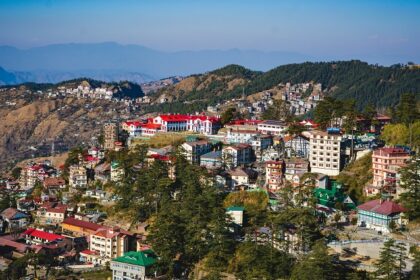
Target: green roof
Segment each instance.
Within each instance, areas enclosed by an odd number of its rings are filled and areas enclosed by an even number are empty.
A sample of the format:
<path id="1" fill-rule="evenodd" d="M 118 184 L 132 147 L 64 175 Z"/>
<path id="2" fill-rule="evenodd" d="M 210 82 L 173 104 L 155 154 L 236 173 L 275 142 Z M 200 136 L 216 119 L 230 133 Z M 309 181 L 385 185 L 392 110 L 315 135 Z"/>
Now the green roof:
<path id="1" fill-rule="evenodd" d="M 147 267 L 152 265 L 156 263 L 156 257 L 153 251 L 151 250 L 146 250 L 142 251 L 136 251 L 138 252 L 132 251 L 128 252 L 123 255 L 123 256 L 113 259 L 113 261 L 130 264 Z"/>
<path id="2" fill-rule="evenodd" d="M 241 206 L 231 206 L 227 208 L 227 211 L 244 211 L 245 208 Z"/>

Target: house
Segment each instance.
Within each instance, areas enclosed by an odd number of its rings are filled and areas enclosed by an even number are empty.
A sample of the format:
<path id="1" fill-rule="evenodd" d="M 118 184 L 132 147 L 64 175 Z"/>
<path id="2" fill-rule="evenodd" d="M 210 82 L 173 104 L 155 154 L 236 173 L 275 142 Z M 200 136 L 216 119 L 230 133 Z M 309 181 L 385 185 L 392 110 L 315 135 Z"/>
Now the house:
<path id="1" fill-rule="evenodd" d="M 111 123 L 106 123 L 104 126 L 104 149 L 109 150 L 114 150 L 115 148 L 115 142 L 119 141 L 118 140 L 118 133 L 119 129 L 118 124 L 109 122 Z"/>
<path id="2" fill-rule="evenodd" d="M 225 138 L 225 142 L 229 144 L 236 144 L 240 143 L 245 144 L 250 144 L 253 138 L 261 134 L 260 133 L 260 132 L 253 130 L 236 130 L 228 129 Z"/>
<path id="3" fill-rule="evenodd" d="M 45 224 L 54 224 L 56 225 L 62 223 L 65 218 L 67 214 L 67 205 L 61 204 L 62 203 L 50 202 L 46 202 L 38 208 L 36 214 L 36 218 L 38 222 L 38 223 Z"/>
<path id="4" fill-rule="evenodd" d="M 355 204 L 351 198 L 347 195 L 345 193 L 343 189 L 343 185 L 337 181 L 331 179 L 327 176 L 321 175 L 318 180 L 317 186 L 314 190 L 314 194 L 318 204 L 325 207 L 330 208 L 336 208 L 339 203 L 344 209 L 355 209 Z"/>
<path id="5" fill-rule="evenodd" d="M 42 182 L 46 179 L 44 178 L 50 177 L 56 174 L 56 170 L 54 168 L 47 164 L 43 163 L 43 164 L 31 162 L 21 170 L 19 181 L 20 188 L 25 190 L 30 189 L 34 187 L 36 182 Z"/>
<path id="6" fill-rule="evenodd" d="M 306 137 L 302 135 L 298 135 L 298 136 L 291 137 L 293 136 L 288 136 L 284 137 L 284 146 L 288 157 L 295 157 L 308 158 L 309 156 L 309 149 L 310 145 L 309 138 Z"/>
<path id="7" fill-rule="evenodd" d="M 111 167 L 110 178 L 112 182 L 117 182 L 123 179 L 124 175 L 124 170 L 120 165 L 120 163 L 116 161 L 112 161 L 110 167 Z"/>
<path id="8" fill-rule="evenodd" d="M 218 150 L 220 151 L 214 151 L 204 154 L 200 157 L 200 166 L 202 166 L 208 169 L 216 169 L 222 167 L 222 151 Z"/>
<path id="9" fill-rule="evenodd" d="M 238 186 L 244 185 L 247 186 L 249 185 L 249 174 L 244 169 L 240 168 L 236 168 L 232 170 L 230 170 L 228 171 L 229 179 L 229 185 L 232 189 Z"/>
<path id="10" fill-rule="evenodd" d="M 200 140 L 202 141 L 198 141 L 186 142 L 182 144 L 182 152 L 183 154 L 190 163 L 195 164 L 200 164 L 200 156 L 207 153 L 211 151 L 211 145 L 208 141 Z"/>
<path id="11" fill-rule="evenodd" d="M 238 144 L 236 145 L 223 147 L 222 152 L 222 160 L 225 165 L 229 167 L 235 167 L 239 165 L 243 165 L 248 164 L 252 162 L 252 149 L 250 145 L 244 144 Z"/>
<path id="12" fill-rule="evenodd" d="M 70 233 L 71 235 L 78 236 L 89 236 L 95 233 L 99 228 L 103 227 L 104 226 L 98 224 L 86 221 L 85 221 L 71 217 L 67 217 L 61 224 L 62 231 Z"/>
<path id="13" fill-rule="evenodd" d="M 50 177 L 45 179 L 43 183 L 44 188 L 49 191 L 51 190 L 56 191 L 61 189 L 65 189 L 66 185 L 66 183 L 64 179 L 59 177 Z"/>
<path id="14" fill-rule="evenodd" d="M 230 216 L 232 222 L 236 224 L 237 225 L 241 226 L 243 225 L 244 207 L 238 206 L 231 206 L 226 209 L 227 214 Z"/>
<path id="15" fill-rule="evenodd" d="M 69 169 L 69 184 L 71 188 L 75 188 L 75 189 L 79 188 L 83 188 L 87 187 L 87 171 L 85 167 L 80 165 L 71 165 Z"/>
<path id="16" fill-rule="evenodd" d="M 220 119 L 216 117 L 211 117 L 200 115 L 188 115 L 175 114 L 171 115 L 160 115 L 152 119 L 153 124 L 160 125 L 162 132 L 168 132 L 189 131 L 203 134 L 208 135 L 216 134 L 221 127 Z"/>
<path id="17" fill-rule="evenodd" d="M 89 251 L 90 250 L 98 253 L 98 256 L 95 260 L 96 263 L 100 265 L 105 265 L 105 263 L 113 258 L 120 257 L 125 253 L 129 251 L 129 245 L 130 233 L 116 227 L 112 228 L 105 227 L 101 227 L 94 233 L 90 235 Z"/>
<path id="18" fill-rule="evenodd" d="M 110 264 L 110 268 L 112 271 L 112 279 L 117 280 L 151 279 L 156 277 L 153 267 L 157 260 L 157 257 L 152 250 L 149 249 L 145 250 L 136 252 L 132 251 L 126 253 L 122 256 L 112 259 Z"/>
<path id="19" fill-rule="evenodd" d="M 63 236 L 48 232 L 32 228 L 28 228 L 23 234 L 26 240 L 26 244 L 31 244 L 40 245 L 56 243 L 63 242 L 65 238 L 64 236 Z"/>
<path id="20" fill-rule="evenodd" d="M 274 160 L 272 161 L 266 161 L 265 164 L 265 172 L 266 176 L 265 183 L 269 190 L 274 192 L 278 190 L 283 183 L 283 174 L 284 164 L 283 160 Z"/>
<path id="21" fill-rule="evenodd" d="M 320 173 L 325 174 L 331 176 L 337 176 L 342 168 L 341 163 L 341 144 L 342 136 L 338 129 L 330 129 L 326 131 L 311 131 L 310 136 L 310 155 L 309 157 L 311 172 L 316 173 Z"/>
<path id="22" fill-rule="evenodd" d="M 301 158 L 291 158 L 285 160 L 285 179 L 292 182 L 292 183 L 295 187 L 297 182 L 297 184 L 299 184 L 299 180 L 302 175 L 308 172 L 309 164 L 310 163 L 306 160 Z M 296 182 L 296 177 L 298 181 Z"/>
<path id="23" fill-rule="evenodd" d="M 111 169 L 111 165 L 110 164 L 106 162 L 96 166 L 94 169 L 94 176 L 95 180 L 102 181 L 100 182 L 106 183 L 110 178 Z"/>
<path id="24" fill-rule="evenodd" d="M 392 201 L 381 199 L 375 199 L 367 202 L 357 207 L 358 217 L 358 224 L 361 226 L 365 226 L 368 228 L 373 229 L 387 233 L 391 232 L 390 231 L 390 225 L 392 221 L 397 226 L 402 226 L 401 214 L 407 210 L 400 205 Z"/>
<path id="25" fill-rule="evenodd" d="M 257 128 L 258 126 L 258 131 L 263 134 L 277 136 L 282 136 L 285 132 L 287 130 L 287 126 L 284 122 L 280 121 L 272 120 L 267 120 L 260 123 L 258 123 Z"/>
<path id="26" fill-rule="evenodd" d="M 260 161 L 262 157 L 263 153 L 263 151 L 267 149 L 271 146 L 273 145 L 273 140 L 272 136 L 268 135 L 258 135 L 251 138 L 251 145 L 255 155 L 257 161 Z"/>
<path id="27" fill-rule="evenodd" d="M 397 176 L 399 168 L 403 167 L 410 158 L 410 154 L 401 148 L 392 148 L 386 147 L 375 150 L 372 155 L 373 180 L 372 184 L 379 193 L 381 188 L 388 185 L 393 188 L 394 192 L 399 185 L 399 181 Z M 375 192 L 365 192 L 366 195 L 375 195 Z"/>
<path id="28" fill-rule="evenodd" d="M 3 227 L 0 231 L 4 231 L 7 229 L 11 230 L 16 229 L 26 228 L 30 221 L 30 216 L 14 208 L 8 208 L 2 211 L 0 215 L 1 219 L 3 222 Z"/>

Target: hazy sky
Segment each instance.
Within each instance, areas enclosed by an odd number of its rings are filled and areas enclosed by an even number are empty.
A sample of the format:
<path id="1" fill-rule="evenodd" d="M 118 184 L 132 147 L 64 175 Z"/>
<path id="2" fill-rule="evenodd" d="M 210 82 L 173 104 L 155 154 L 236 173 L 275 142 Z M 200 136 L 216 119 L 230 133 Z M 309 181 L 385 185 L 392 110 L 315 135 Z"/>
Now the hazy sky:
<path id="1" fill-rule="evenodd" d="M 408 0 L 316 0 L 305 1 L 291 0 L 169 0 L 66 0 L 59 1 L 27 0 L 0 0 L 0 45 L 8 45 L 25 48 L 56 43 L 113 41 L 123 44 L 137 44 L 166 51 L 209 49 L 227 49 L 231 48 L 288 51 L 323 57 L 399 57 L 405 62 L 409 59 L 420 61 L 420 1 Z"/>

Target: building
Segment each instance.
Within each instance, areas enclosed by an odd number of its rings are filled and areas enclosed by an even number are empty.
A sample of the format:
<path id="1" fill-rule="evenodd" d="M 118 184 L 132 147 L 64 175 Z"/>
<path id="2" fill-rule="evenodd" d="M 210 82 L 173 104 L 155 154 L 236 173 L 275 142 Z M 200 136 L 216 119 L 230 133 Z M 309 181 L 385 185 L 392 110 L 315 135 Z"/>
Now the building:
<path id="1" fill-rule="evenodd" d="M 259 161 L 262 159 L 263 151 L 267 149 L 271 146 L 273 145 L 273 140 L 272 136 L 268 135 L 258 135 L 251 138 L 251 145 L 255 155 L 257 161 Z"/>
<path id="2" fill-rule="evenodd" d="M 153 124 L 161 126 L 161 132 L 172 132 L 187 131 L 199 133 L 203 134 L 208 135 L 216 134 L 221 127 L 220 119 L 217 117 L 211 117 L 200 115 L 188 115 L 175 114 L 171 115 L 160 115 L 157 117 L 153 118 Z"/>
<path id="3" fill-rule="evenodd" d="M 265 183 L 269 190 L 272 191 L 277 191 L 282 186 L 283 182 L 283 174 L 284 162 L 279 160 L 275 160 L 273 161 L 269 161 L 265 162 L 265 175 L 266 173 Z"/>
<path id="4" fill-rule="evenodd" d="M 287 125 L 283 122 L 281 121 L 271 120 L 267 120 L 260 123 L 258 123 L 257 127 L 259 132 L 263 134 L 277 136 L 283 136 L 287 129 Z"/>
<path id="5" fill-rule="evenodd" d="M 365 227 L 388 233 L 390 232 L 390 223 L 394 222 L 397 227 L 402 224 L 401 217 L 401 213 L 407 211 L 403 207 L 396 203 L 392 201 L 381 199 L 377 199 L 375 200 L 369 201 L 357 207 L 358 213 L 358 224 Z"/>
<path id="6" fill-rule="evenodd" d="M 37 209 L 36 216 L 37 222 L 43 224 L 48 224 L 57 225 L 62 223 L 66 217 L 67 211 L 67 206 L 63 204 L 59 203 L 54 203 L 46 202 Z"/>
<path id="7" fill-rule="evenodd" d="M 295 186 L 299 184 L 299 181 L 296 182 L 296 178 L 299 178 L 304 174 L 308 172 L 309 164 L 310 163 L 306 160 L 301 158 L 291 158 L 285 160 L 285 179 L 292 182 L 293 185 Z"/>
<path id="8" fill-rule="evenodd" d="M 28 228 L 23 234 L 25 237 L 27 245 L 28 244 L 42 245 L 60 242 L 64 241 L 65 237 L 63 236 L 32 228 Z"/>
<path id="9" fill-rule="evenodd" d="M 142 280 L 149 279 L 156 277 L 153 267 L 156 262 L 157 257 L 152 250 L 148 249 L 148 250 L 139 251 L 135 252 L 131 251 L 126 253 L 122 256 L 112 259 L 110 264 L 110 268 L 112 271 L 112 280 Z"/>
<path id="10" fill-rule="evenodd" d="M 80 237 L 83 236 L 89 236 L 95 233 L 99 228 L 104 227 L 100 225 L 95 223 L 94 223 L 77 219 L 72 217 L 66 217 L 61 224 L 62 231 L 65 232 L 70 233 L 71 235 Z"/>
<path id="11" fill-rule="evenodd" d="M 214 169 L 221 168 L 222 166 L 222 151 L 218 150 L 220 151 L 213 151 L 205 154 L 200 157 L 200 166 L 202 166 L 208 169 Z"/>
<path id="12" fill-rule="evenodd" d="M 86 168 L 80 165 L 71 165 L 69 169 L 69 184 L 71 188 L 83 188 L 87 187 L 87 172 Z"/>
<path id="13" fill-rule="evenodd" d="M 249 184 L 249 175 L 244 169 L 240 168 L 235 168 L 235 169 L 228 171 L 229 177 L 230 181 L 229 179 L 230 184 L 228 185 L 232 188 L 235 188 L 242 185 L 244 186 L 248 186 Z"/>
<path id="14" fill-rule="evenodd" d="M 398 171 L 410 158 L 409 153 L 400 148 L 381 148 L 374 151 L 372 155 L 373 180 L 372 185 L 378 187 L 382 186 L 386 184 L 390 183 L 395 185 L 395 188 L 398 184 L 397 179 L 397 175 Z"/>
<path id="15" fill-rule="evenodd" d="M 236 144 L 238 145 L 228 146 L 223 148 L 222 151 L 222 163 L 231 168 L 240 165 L 248 164 L 252 162 L 252 149 L 250 145 L 244 144 Z"/>
<path id="16" fill-rule="evenodd" d="M 331 130 L 326 132 L 322 131 L 312 131 L 310 134 L 310 154 L 309 158 L 311 171 L 313 173 L 320 173 L 325 174 L 331 176 L 337 176 L 341 169 L 341 143 L 342 135 L 335 130 Z"/>
<path id="17" fill-rule="evenodd" d="M 111 168 L 110 173 L 110 178 L 112 182 L 117 182 L 123 179 L 124 175 L 124 169 L 120 166 L 119 162 L 115 161 L 112 161 L 110 167 Z"/>
<path id="18" fill-rule="evenodd" d="M 242 226 L 243 224 L 244 207 L 238 206 L 231 206 L 226 209 L 227 214 L 229 215 L 233 223 L 234 223 L 237 225 Z"/>
<path id="19" fill-rule="evenodd" d="M 115 148 L 115 142 L 119 141 L 118 140 L 118 125 L 115 123 L 106 123 L 104 126 L 104 148 L 107 150 L 114 150 Z"/>
<path id="20" fill-rule="evenodd" d="M 295 157 L 308 158 L 309 154 L 309 149 L 310 145 L 309 138 L 306 137 L 302 135 L 298 135 L 293 137 L 289 136 L 284 137 L 284 146 L 288 157 Z"/>
<path id="21" fill-rule="evenodd" d="M 96 264 L 103 265 L 108 261 L 109 261 L 113 258 L 120 257 L 129 250 L 129 233 L 118 228 L 101 227 L 94 233 L 90 235 L 89 250 L 96 252 L 98 257 L 95 260 Z"/>
<path id="22" fill-rule="evenodd" d="M 1 223 L 2 227 L 1 226 L 0 232 L 4 231 L 7 229 L 11 230 L 25 228 L 29 224 L 30 220 L 30 216 L 14 208 L 8 208 L 2 211 L 0 215 L 1 219 Z"/>
<path id="23" fill-rule="evenodd" d="M 64 179 L 59 177 L 50 177 L 45 179 L 43 183 L 44 188 L 49 191 L 52 190 L 56 190 L 65 189 L 66 185 L 66 183 Z"/>
<path id="24" fill-rule="evenodd" d="M 253 130 L 235 130 L 229 129 L 226 134 L 225 138 L 225 142 L 229 144 L 249 144 L 251 143 L 253 138 L 261 134 L 260 133 L 260 132 Z"/>
<path id="25" fill-rule="evenodd" d="M 195 164 L 200 164 L 200 157 L 205 154 L 211 151 L 212 146 L 208 141 L 200 140 L 202 141 L 198 141 L 186 142 L 182 144 L 182 152 L 183 154 L 190 163 Z"/>
<path id="26" fill-rule="evenodd" d="M 20 188 L 25 190 L 33 188 L 35 186 L 36 182 L 41 182 L 41 183 L 47 178 L 55 175 L 56 174 L 56 170 L 50 166 L 46 164 L 42 164 L 36 163 L 31 162 L 21 170 L 19 181 Z"/>
<path id="27" fill-rule="evenodd" d="M 344 209 L 354 209 L 355 205 L 354 201 L 347 195 L 345 194 L 343 189 L 343 185 L 335 180 L 330 179 L 328 176 L 321 175 L 318 180 L 317 186 L 314 190 L 314 194 L 318 204 L 325 207 L 330 208 L 337 208 L 338 204 Z"/>

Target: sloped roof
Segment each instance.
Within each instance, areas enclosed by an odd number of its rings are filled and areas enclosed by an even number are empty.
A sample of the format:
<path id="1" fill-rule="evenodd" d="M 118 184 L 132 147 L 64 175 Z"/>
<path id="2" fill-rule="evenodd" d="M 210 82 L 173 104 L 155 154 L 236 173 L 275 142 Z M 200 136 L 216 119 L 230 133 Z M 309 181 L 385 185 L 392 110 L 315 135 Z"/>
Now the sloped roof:
<path id="1" fill-rule="evenodd" d="M 64 224 L 70 225 L 74 226 L 87 229 L 94 231 L 96 231 L 100 228 L 104 227 L 104 226 L 94 223 L 86 221 L 76 219 L 72 217 L 68 217 L 61 223 Z"/>
<path id="2" fill-rule="evenodd" d="M 6 208 L 1 214 L 3 217 L 10 220 L 10 219 L 14 219 L 25 218 L 29 216 L 25 214 L 14 208 Z"/>
<path id="3" fill-rule="evenodd" d="M 153 251 L 151 250 L 143 250 L 145 251 L 141 251 L 135 252 L 133 251 L 125 253 L 123 256 L 113 259 L 113 261 L 118 262 L 130 264 L 147 267 L 152 265 L 156 263 L 156 257 Z"/>
<path id="4" fill-rule="evenodd" d="M 384 201 L 380 199 L 376 199 L 376 200 L 369 201 L 357 207 L 360 210 L 368 211 L 383 215 L 390 215 L 398 213 L 405 212 L 406 210 L 405 208 L 398 204 L 392 201 L 388 201 L 388 200 Z"/>
<path id="5" fill-rule="evenodd" d="M 65 239 L 64 238 L 63 236 L 47 232 L 31 228 L 29 228 L 23 233 L 26 235 L 27 235 L 49 241 L 53 241 L 61 239 Z"/>

